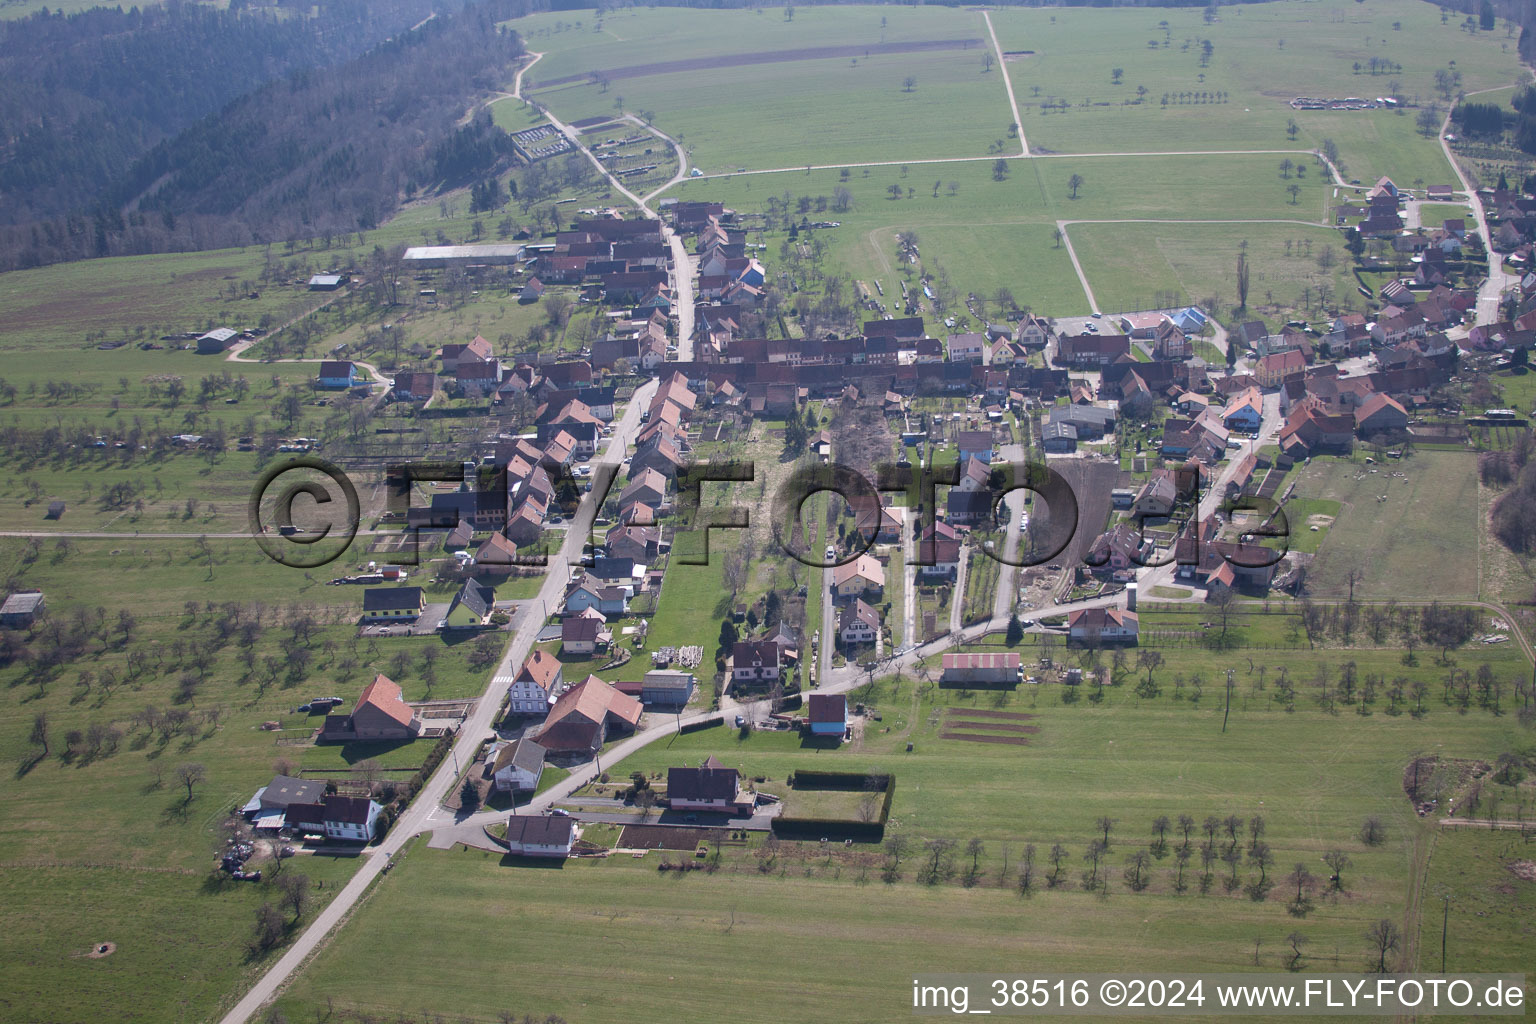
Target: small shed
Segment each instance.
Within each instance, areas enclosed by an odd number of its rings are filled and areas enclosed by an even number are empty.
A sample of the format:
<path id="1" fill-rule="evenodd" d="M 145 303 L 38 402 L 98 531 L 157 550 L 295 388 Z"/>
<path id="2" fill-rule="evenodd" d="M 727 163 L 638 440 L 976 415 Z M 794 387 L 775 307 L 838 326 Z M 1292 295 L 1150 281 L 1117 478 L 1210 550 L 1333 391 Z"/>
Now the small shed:
<path id="1" fill-rule="evenodd" d="M 61 519 L 66 509 L 66 503 L 62 500 L 54 500 L 49 503 L 47 512 L 45 518 L 52 520 Z"/>

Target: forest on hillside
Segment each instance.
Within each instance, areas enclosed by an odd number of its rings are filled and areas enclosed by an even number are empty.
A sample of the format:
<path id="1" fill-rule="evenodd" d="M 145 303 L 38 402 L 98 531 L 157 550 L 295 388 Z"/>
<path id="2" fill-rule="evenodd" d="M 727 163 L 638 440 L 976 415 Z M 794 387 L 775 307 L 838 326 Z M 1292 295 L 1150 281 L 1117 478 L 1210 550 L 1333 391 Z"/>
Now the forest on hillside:
<path id="1" fill-rule="evenodd" d="M 227 9 L 179 1 L 161 5 L 95 9 L 72 15 L 41 12 L 0 26 L 0 224 L 26 223 L 94 207 L 103 184 L 115 180 L 151 148 L 256 87 L 300 69 L 324 67 L 353 58 L 429 16 L 444 0 L 324 0 L 318 6 L 260 7 L 237 0 Z"/>
<path id="2" fill-rule="evenodd" d="M 459 184 L 510 161 L 504 134 L 483 118 L 461 127 L 458 123 L 477 97 L 505 86 L 524 51 L 520 37 L 496 23 L 529 12 L 530 0 L 491 0 L 432 18 L 342 63 L 299 69 L 242 94 L 171 137 L 159 140 L 117 173 L 100 175 L 91 201 L 75 205 L 65 214 L 0 225 L 0 271 L 81 258 L 235 246 L 371 229 L 392 215 L 403 197 L 444 184 Z"/>

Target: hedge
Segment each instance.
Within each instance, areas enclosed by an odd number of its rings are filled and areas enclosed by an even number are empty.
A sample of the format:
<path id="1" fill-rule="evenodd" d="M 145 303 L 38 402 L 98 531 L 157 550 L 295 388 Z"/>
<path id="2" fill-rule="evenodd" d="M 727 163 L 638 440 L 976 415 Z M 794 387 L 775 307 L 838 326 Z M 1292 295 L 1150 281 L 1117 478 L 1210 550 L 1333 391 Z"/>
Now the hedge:
<path id="1" fill-rule="evenodd" d="M 883 837 L 883 829 L 889 817 L 895 789 L 895 773 L 865 773 L 817 770 L 801 770 L 794 773 L 791 783 L 796 789 L 818 789 L 866 791 L 865 781 L 871 778 L 877 779 L 885 794 L 877 819 L 869 822 L 839 819 L 780 816 L 773 819 L 771 827 L 774 835 L 797 838 L 845 838 L 879 842 Z"/>
<path id="2" fill-rule="evenodd" d="M 894 784 L 894 775 L 890 773 L 800 769 L 793 774 L 791 782 L 796 788 L 863 791 L 871 788 L 866 785 L 866 781 L 872 778 L 877 782 L 875 789 L 891 789 Z"/>
<path id="3" fill-rule="evenodd" d="M 846 838 L 879 842 L 883 837 L 884 821 L 863 822 L 839 819 L 799 818 L 781 816 L 773 819 L 772 832 L 779 837 L 816 839 L 825 838 Z"/>

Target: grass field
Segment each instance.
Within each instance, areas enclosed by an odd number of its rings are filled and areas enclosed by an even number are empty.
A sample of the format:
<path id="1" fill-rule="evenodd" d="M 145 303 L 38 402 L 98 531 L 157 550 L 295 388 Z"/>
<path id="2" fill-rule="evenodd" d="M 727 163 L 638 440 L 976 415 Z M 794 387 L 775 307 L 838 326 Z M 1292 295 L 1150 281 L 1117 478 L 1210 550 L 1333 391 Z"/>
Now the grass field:
<path id="1" fill-rule="evenodd" d="M 1251 267 L 1248 315 L 1283 322 L 1292 313 L 1303 312 L 1304 288 L 1311 299 L 1304 312 L 1315 316 L 1318 285 L 1326 285 L 1337 304 L 1354 308 L 1358 299 L 1338 234 L 1329 228 L 1285 224 L 1216 225 L 1170 224 L 1074 224 L 1069 229 L 1072 243 L 1101 307 L 1105 310 L 1158 308 L 1157 296 L 1177 292 L 1180 302 L 1203 303 L 1215 297 L 1222 316 L 1237 303 L 1236 262 L 1243 240 Z M 1333 248 L 1336 264 L 1326 271 L 1319 267 L 1318 258 L 1328 246 Z"/>
<path id="2" fill-rule="evenodd" d="M 1404 98 L 1436 99 L 1433 72 L 1452 53 L 1468 91 L 1505 84 L 1521 74 L 1513 44 L 1503 29 L 1470 37 L 1459 28 L 1459 18 L 1444 25 L 1431 4 L 1321 2 L 1231 6 L 1208 24 L 1199 10 L 1160 10 L 1138 18 L 1103 10 L 1001 10 L 992 15 L 1004 51 L 1034 51 L 1009 61 L 1011 76 L 1030 146 L 1062 152 L 1317 148 L 1324 138 L 1333 138 L 1351 175 L 1366 180 L 1388 173 L 1401 182 L 1439 183 L 1453 178 L 1436 141 L 1416 134 L 1413 111 L 1293 111 L 1286 102 L 1295 96 L 1378 96 L 1394 82 Z M 1180 101 L 1180 93 L 1225 92 L 1225 102 Z M 1401 72 L 1370 74 L 1372 58 L 1401 63 Z M 1041 113 L 1046 100 L 1069 102 L 1069 110 Z M 1209 66 L 1201 65 L 1201 42 L 1212 42 Z M 1292 141 L 1285 128 L 1292 119 L 1300 128 Z M 1113 82 L 1112 69 L 1123 69 L 1120 85 Z"/>
<path id="3" fill-rule="evenodd" d="M 1421 452 L 1394 464 L 1371 467 L 1351 460 L 1320 458 L 1296 472 L 1297 495 L 1341 502 L 1343 509 L 1318 553 L 1308 588 L 1320 596 L 1341 597 L 1347 590 L 1341 574 L 1355 563 L 1364 569 L 1364 579 L 1354 588 L 1358 597 L 1385 599 L 1476 597 L 1479 593 L 1478 550 L 1479 523 L 1476 496 L 1476 463 L 1470 455 L 1453 452 Z"/>
<path id="4" fill-rule="evenodd" d="M 842 227 L 816 232 L 828 246 L 827 262 L 860 281 L 881 280 L 888 293 L 899 295 L 896 233 L 918 233 L 925 273 L 945 272 L 961 291 L 987 295 L 1004 286 L 1038 312 L 1057 316 L 1084 312 L 1088 306 L 1066 250 L 1053 241 L 1056 220 L 1215 219 L 1311 221 L 1321 216 L 1325 189 L 1316 174 L 1305 180 L 1296 205 L 1292 205 L 1274 157 L 1245 156 L 1213 158 L 1107 158 L 1012 161 L 1006 180 L 995 182 L 989 162 L 856 169 L 845 181 L 837 170 L 736 176 L 682 182 L 667 192 L 681 199 L 716 199 L 744 213 L 764 210 L 770 198 L 832 196 L 839 187 L 851 193 L 851 209 L 837 214 Z M 1168 228 L 1170 238 L 1194 238 L 1186 247 L 1193 271 L 1184 284 L 1199 295 L 1218 290 L 1234 293 L 1229 262 L 1203 252 L 1226 244 L 1234 255 L 1241 238 L 1266 239 L 1280 252 L 1285 237 L 1312 238 L 1317 250 L 1338 237 L 1320 227 L 1244 224 Z M 1122 261 L 1139 262 L 1144 253 L 1124 245 L 1105 284 L 1113 293 Z M 1122 225 L 1078 225 L 1069 229 L 1075 245 L 1079 232 L 1094 231 L 1111 240 L 1120 236 Z M 1068 178 L 1076 172 L 1085 179 L 1076 201 L 1069 197 Z M 1127 299 L 1157 289 L 1126 285 Z M 913 190 L 892 200 L 892 185 Z M 778 234 L 764 236 L 774 250 Z"/>
<path id="5" fill-rule="evenodd" d="M 442 1013 L 554 1012 L 591 1021 L 661 1019 L 688 1011 L 664 973 L 591 962 L 576 951 L 595 945 L 685 951 L 694 971 L 754 960 L 762 983 L 743 1019 L 825 1019 L 806 1001 L 898 1009 L 895 991 L 915 969 L 956 970 L 1024 960 L 1044 968 L 1092 970 L 1129 962 L 1232 971 L 1252 963 L 1254 938 L 1260 939 L 1260 967 L 1277 970 L 1284 935 L 1300 929 L 1326 963 L 1336 954 L 1343 969 L 1364 955 L 1363 928 L 1380 916 L 1403 919 L 1410 861 L 1427 828 L 1412 815 L 1399 787 L 1401 767 L 1413 753 L 1435 743 L 1446 756 L 1473 756 L 1521 741 L 1510 719 L 1432 711 L 1428 720 L 1237 710 L 1225 736 L 1211 695 L 1198 709 L 1162 700 L 1139 707 L 1119 689 L 1098 709 L 1014 695 L 1002 707 L 1033 714 L 1028 746 L 939 739 L 944 706 L 996 710 L 988 694 L 965 701 L 951 691 L 920 697 L 908 683 L 874 695 L 884 719 L 842 750 L 803 748 L 793 735 L 706 729 L 653 745 L 615 769 L 653 771 L 714 755 L 777 788 L 796 767 L 895 771 L 898 783 L 889 830 L 910 836 L 914 846 L 895 885 L 879 882 L 880 855 L 865 846 L 828 855 L 815 844 L 784 844 L 760 872 L 765 853 L 727 851 L 720 875 L 658 875 L 652 859 L 567 863 L 556 870 L 502 867 L 490 854 L 414 850 L 353 926 L 302 977 L 282 1005 L 295 1018 L 329 994 L 345 1005 L 379 1010 L 408 998 Z M 1153 817 L 1178 813 L 1264 815 L 1279 877 L 1301 860 L 1318 873 L 1320 853 L 1337 845 L 1351 856 L 1344 900 L 1321 898 L 1305 921 L 1288 915 L 1278 889 L 1262 904 L 1224 891 L 1219 875 L 1209 896 L 1173 891 L 1174 859 L 1155 859 L 1150 888 L 1134 894 L 1121 874 L 1125 855 L 1150 843 Z M 487 934 L 494 934 L 498 961 L 533 948 L 570 966 L 583 983 L 552 989 L 520 971 L 493 992 L 470 980 L 484 959 Z M 927 838 L 983 839 L 980 884 L 968 890 L 955 878 L 931 887 L 914 881 Z M 1058 840 L 1072 851 L 1064 887 L 1023 901 L 1012 890 L 1023 845 L 1035 843 L 1038 876 L 1047 873 L 1046 852 Z M 1114 818 L 1108 900 L 1081 891 L 1082 851 L 1100 815 Z M 1353 834 L 1368 813 L 1387 821 L 1388 843 L 1367 848 Z M 447 933 L 426 926 L 427 908 L 487 924 Z M 788 961 L 765 952 L 791 935 L 800 956 Z M 408 966 L 429 955 L 442 969 L 413 973 Z M 818 906 L 821 927 L 805 928 L 806 904 Z"/>

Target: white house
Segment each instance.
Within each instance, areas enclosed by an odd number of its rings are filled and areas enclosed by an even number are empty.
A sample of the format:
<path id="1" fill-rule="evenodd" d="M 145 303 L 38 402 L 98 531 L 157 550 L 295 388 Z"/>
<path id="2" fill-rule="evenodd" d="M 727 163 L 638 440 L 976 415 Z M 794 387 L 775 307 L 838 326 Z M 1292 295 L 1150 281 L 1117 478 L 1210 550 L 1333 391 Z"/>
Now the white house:
<path id="1" fill-rule="evenodd" d="M 325 798 L 323 819 L 325 835 L 330 839 L 366 842 L 373 838 L 377 818 L 383 807 L 370 799 L 349 797 L 330 796 Z"/>
<path id="2" fill-rule="evenodd" d="M 877 612 L 860 598 L 844 606 L 838 622 L 839 640 L 846 645 L 856 645 L 876 642 L 879 636 L 880 620 Z"/>
<path id="3" fill-rule="evenodd" d="M 703 810 L 736 813 L 743 802 L 737 769 L 727 768 L 711 755 L 698 768 L 684 767 L 669 768 L 667 790 L 669 805 L 672 810 Z"/>
<path id="4" fill-rule="evenodd" d="M 495 789 L 500 792 L 512 792 L 532 791 L 537 788 L 545 763 L 545 748 L 530 739 L 520 739 L 499 745 L 491 761 L 490 771 Z"/>
<path id="5" fill-rule="evenodd" d="M 1068 620 L 1070 640 L 1086 642 L 1136 643 L 1139 632 L 1139 621 L 1137 613 L 1115 608 L 1094 608 L 1081 610 L 1071 613 Z"/>
<path id="6" fill-rule="evenodd" d="M 545 815 L 541 816 L 512 814 L 509 818 L 506 838 L 510 854 L 525 856 L 569 857 L 576 836 L 574 819 L 564 815 Z"/>
<path id="7" fill-rule="evenodd" d="M 531 654 L 510 686 L 509 713 L 526 715 L 545 715 L 563 687 L 562 665 L 551 653 L 540 650 Z"/>

